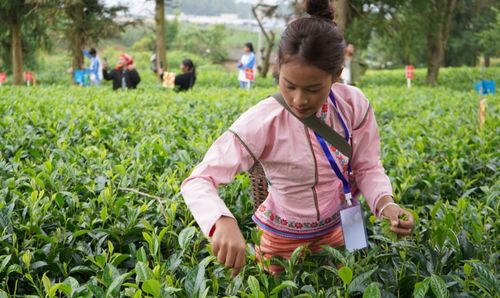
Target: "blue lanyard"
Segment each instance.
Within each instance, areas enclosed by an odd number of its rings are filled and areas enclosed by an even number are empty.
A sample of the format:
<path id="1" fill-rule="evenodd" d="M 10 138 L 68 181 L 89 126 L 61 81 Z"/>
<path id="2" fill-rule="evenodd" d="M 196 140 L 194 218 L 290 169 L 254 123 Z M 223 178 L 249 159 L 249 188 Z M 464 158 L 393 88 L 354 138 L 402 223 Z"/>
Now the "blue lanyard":
<path id="1" fill-rule="evenodd" d="M 331 167 L 336 175 L 341 181 L 343 186 L 343 190 L 348 206 L 352 206 L 351 200 L 352 196 L 350 188 L 349 183 L 338 166 L 327 145 L 325 141 L 320 135 L 315 132 L 316 137 L 322 148 L 329 162 Z M 345 133 L 345 138 L 347 142 L 349 139 L 349 131 L 339 112 L 337 110 L 337 114 L 340 122 L 344 129 Z M 335 107 L 337 108 L 337 106 L 334 95 L 332 91 L 330 91 L 329 98 L 332 102 Z M 350 162 L 349 160 L 348 167 L 348 172 L 351 172 Z"/>

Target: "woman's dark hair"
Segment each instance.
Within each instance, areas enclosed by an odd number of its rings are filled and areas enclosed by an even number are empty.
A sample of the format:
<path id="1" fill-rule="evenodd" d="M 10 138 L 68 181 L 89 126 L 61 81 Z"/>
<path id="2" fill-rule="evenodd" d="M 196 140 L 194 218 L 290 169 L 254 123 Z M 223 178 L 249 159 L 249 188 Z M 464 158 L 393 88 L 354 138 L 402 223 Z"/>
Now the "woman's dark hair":
<path id="1" fill-rule="evenodd" d="M 292 59 L 298 59 L 303 62 L 314 65 L 316 67 L 334 75 L 340 70 L 343 63 L 345 43 L 344 39 L 336 24 L 333 20 L 333 9 L 330 4 L 330 0 L 305 0 L 306 12 L 310 15 L 298 19 L 289 24 L 282 35 L 279 46 L 278 53 L 278 64 L 281 65 L 285 64 Z"/>
<path id="2" fill-rule="evenodd" d="M 97 52 L 95 48 L 90 48 L 89 53 L 91 56 L 96 56 Z"/>
<path id="3" fill-rule="evenodd" d="M 254 50 L 253 45 L 251 42 L 247 42 L 246 44 L 245 42 L 245 47 L 249 48 L 249 49 L 253 54 Z"/>
<path id="4" fill-rule="evenodd" d="M 182 64 L 188 68 L 188 70 L 192 72 L 193 74 L 193 79 L 191 83 L 190 84 L 191 88 L 193 86 L 196 79 L 196 68 L 192 60 L 188 58 L 187 58 L 182 61 Z"/>

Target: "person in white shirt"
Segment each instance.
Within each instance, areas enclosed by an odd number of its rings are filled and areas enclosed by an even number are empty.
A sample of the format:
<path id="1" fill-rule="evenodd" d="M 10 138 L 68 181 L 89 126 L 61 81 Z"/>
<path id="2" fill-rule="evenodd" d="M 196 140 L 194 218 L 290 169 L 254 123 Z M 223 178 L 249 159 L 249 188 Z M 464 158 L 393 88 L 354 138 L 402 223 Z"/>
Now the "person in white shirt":
<path id="1" fill-rule="evenodd" d="M 344 66 L 343 70 L 341 74 L 341 79 L 343 83 L 348 85 L 352 85 L 353 82 L 352 77 L 352 60 L 354 53 L 354 47 L 353 45 L 349 43 L 346 47 L 344 51 Z"/>
<path id="2" fill-rule="evenodd" d="M 254 71 L 256 61 L 253 47 L 252 43 L 249 42 L 245 44 L 244 50 L 245 52 L 237 66 L 239 71 L 238 79 L 240 83 L 240 87 L 246 89 L 250 89 L 255 78 Z"/>

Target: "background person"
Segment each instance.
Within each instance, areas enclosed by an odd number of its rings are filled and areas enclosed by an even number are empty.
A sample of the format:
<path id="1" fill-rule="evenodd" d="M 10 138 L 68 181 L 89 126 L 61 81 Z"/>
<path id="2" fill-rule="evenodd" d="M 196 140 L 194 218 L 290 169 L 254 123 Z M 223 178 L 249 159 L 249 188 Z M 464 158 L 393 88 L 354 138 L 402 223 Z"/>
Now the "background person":
<path id="1" fill-rule="evenodd" d="M 103 75 L 104 79 L 114 81 L 112 86 L 113 90 L 122 89 L 122 90 L 129 89 L 136 89 L 138 84 L 140 83 L 141 79 L 134 65 L 133 57 L 125 53 L 119 56 L 118 63 L 114 69 L 109 72 L 107 70 L 107 64 L 103 69 Z"/>
<path id="2" fill-rule="evenodd" d="M 249 42 L 244 45 L 244 53 L 239 62 L 237 66 L 239 70 L 238 79 L 240 83 L 240 88 L 250 89 L 254 81 L 255 77 L 255 69 L 254 71 L 256 60 L 252 43 Z"/>
<path id="3" fill-rule="evenodd" d="M 366 71 L 368 67 L 366 63 L 362 61 L 358 55 L 355 55 L 355 47 L 350 42 L 346 47 L 344 51 L 344 68 L 341 75 L 342 83 L 350 85 L 355 85 L 359 84 L 361 77 Z"/>
<path id="4" fill-rule="evenodd" d="M 90 84 L 93 85 L 100 85 L 101 82 L 103 78 L 102 69 L 102 64 L 95 48 L 90 48 L 88 51 L 86 50 L 81 51 L 83 52 L 84 56 L 90 59 L 90 64 L 88 68 L 87 69 L 89 73 L 90 80 Z"/>
<path id="5" fill-rule="evenodd" d="M 192 88 L 196 81 L 196 68 L 192 60 L 187 58 L 181 62 L 180 66 L 181 74 L 178 74 L 173 78 L 174 73 L 167 73 L 162 69 L 160 69 L 160 77 L 164 83 L 163 85 L 172 88 L 172 81 L 166 82 L 164 80 L 173 80 L 173 87 L 175 91 L 186 91 Z M 168 77 L 165 75 L 168 74 Z"/>

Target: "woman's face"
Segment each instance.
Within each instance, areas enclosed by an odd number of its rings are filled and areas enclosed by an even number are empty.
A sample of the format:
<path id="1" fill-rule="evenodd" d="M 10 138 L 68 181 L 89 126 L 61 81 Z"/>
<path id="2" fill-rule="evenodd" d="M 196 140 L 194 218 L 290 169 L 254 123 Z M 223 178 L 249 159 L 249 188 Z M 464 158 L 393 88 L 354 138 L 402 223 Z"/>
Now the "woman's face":
<path id="1" fill-rule="evenodd" d="M 126 65 L 126 61 L 123 57 L 119 57 L 118 61 L 118 65 L 121 67 L 127 66 Z"/>
<path id="2" fill-rule="evenodd" d="M 292 110 L 294 114 L 301 118 L 306 118 L 316 113 L 321 107 L 328 97 L 331 86 L 335 81 L 333 75 L 324 71 L 314 66 L 303 63 L 296 59 L 291 59 L 290 61 L 280 66 L 279 85 L 282 94 L 287 104 Z"/>
<path id="3" fill-rule="evenodd" d="M 182 73 L 186 73 L 190 70 L 189 69 L 185 64 L 181 63 L 180 65 L 180 69 Z"/>
<path id="4" fill-rule="evenodd" d="M 250 48 L 246 46 L 244 48 L 244 52 L 248 54 L 249 53 L 251 52 Z"/>

